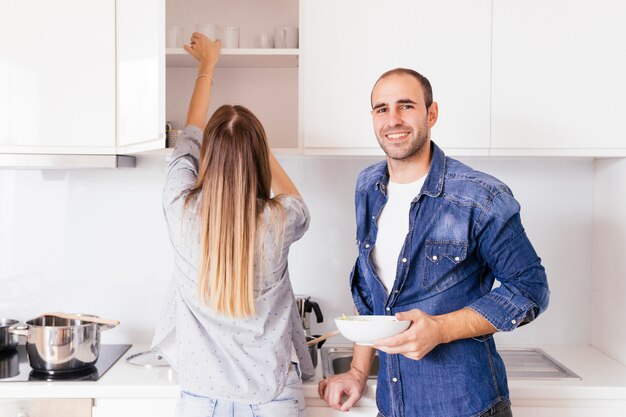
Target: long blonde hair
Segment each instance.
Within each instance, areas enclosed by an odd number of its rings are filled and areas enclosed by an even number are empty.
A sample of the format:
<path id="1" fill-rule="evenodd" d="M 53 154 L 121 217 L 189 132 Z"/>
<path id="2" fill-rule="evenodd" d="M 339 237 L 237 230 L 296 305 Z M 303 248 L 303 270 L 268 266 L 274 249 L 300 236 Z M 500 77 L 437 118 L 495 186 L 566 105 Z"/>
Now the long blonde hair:
<path id="1" fill-rule="evenodd" d="M 247 317 L 255 314 L 254 293 L 254 261 L 257 244 L 257 223 L 266 204 L 277 205 L 271 198 L 271 175 L 269 153 L 265 132 L 259 120 L 244 106 L 222 105 L 211 117 L 204 131 L 200 154 L 198 180 L 186 198 L 187 204 L 195 194 L 199 194 L 199 216 L 203 226 L 202 235 L 201 263 L 198 290 L 200 299 L 217 312 L 233 317 Z"/>

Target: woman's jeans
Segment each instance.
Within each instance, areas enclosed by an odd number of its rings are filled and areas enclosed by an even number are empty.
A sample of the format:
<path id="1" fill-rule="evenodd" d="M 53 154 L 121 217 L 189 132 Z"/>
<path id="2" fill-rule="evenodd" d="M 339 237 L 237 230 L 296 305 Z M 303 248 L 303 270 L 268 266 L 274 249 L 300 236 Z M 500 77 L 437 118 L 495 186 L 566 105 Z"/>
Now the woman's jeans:
<path id="1" fill-rule="evenodd" d="M 279 395 L 271 402 L 263 404 L 252 404 L 238 403 L 230 401 L 199 396 L 183 391 L 177 405 L 176 417 L 306 417 L 304 397 L 301 380 L 296 365 L 291 365 L 285 387 Z"/>

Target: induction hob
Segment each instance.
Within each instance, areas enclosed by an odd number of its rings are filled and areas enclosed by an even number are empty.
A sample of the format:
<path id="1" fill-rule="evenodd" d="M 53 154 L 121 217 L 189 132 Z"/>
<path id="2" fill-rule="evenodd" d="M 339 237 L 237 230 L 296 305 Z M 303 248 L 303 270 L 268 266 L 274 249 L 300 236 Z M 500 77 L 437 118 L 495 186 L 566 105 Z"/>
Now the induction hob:
<path id="1" fill-rule="evenodd" d="M 97 381 L 116 362 L 124 355 L 132 345 L 128 344 L 105 344 L 100 346 L 100 354 L 95 364 L 91 367 L 84 370 L 51 374 L 34 370 L 30 365 L 25 345 L 18 345 L 16 349 L 8 352 L 0 352 L 0 382 L 55 381 Z"/>

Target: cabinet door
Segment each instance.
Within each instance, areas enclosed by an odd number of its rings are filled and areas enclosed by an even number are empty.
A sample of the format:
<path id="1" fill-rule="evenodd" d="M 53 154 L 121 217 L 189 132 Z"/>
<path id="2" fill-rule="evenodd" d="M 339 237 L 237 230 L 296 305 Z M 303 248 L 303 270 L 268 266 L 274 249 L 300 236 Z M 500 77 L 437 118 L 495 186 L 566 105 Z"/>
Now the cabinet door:
<path id="1" fill-rule="evenodd" d="M 0 416 L 5 417 L 44 417 L 82 417 L 91 416 L 92 404 L 92 399 L 78 398 L 80 399 L 0 399 Z"/>
<path id="2" fill-rule="evenodd" d="M 165 0 L 117 0 L 117 80 L 118 84 L 117 97 L 117 136 L 120 153 L 158 149 L 165 148 Z"/>
<path id="3" fill-rule="evenodd" d="M 492 146 L 498 150 L 528 149 L 548 153 L 580 155 L 596 155 L 598 149 L 610 149 L 621 148 L 621 154 L 626 156 L 626 126 L 623 122 L 623 116 L 626 111 L 626 55 L 625 51 L 626 28 L 623 23 L 626 12 L 626 4 L 618 0 L 578 1 L 558 0 L 493 0 L 493 90 L 492 113 Z"/>
<path id="4" fill-rule="evenodd" d="M 332 409 L 329 407 L 307 407 L 307 417 L 343 417 L 347 416 L 354 417 L 377 417 L 378 411 L 376 407 L 356 407 L 352 408 L 348 413 Z"/>
<path id="5" fill-rule="evenodd" d="M 92 411 L 92 417 L 136 417 L 140 416 L 161 417 L 172 417 L 176 415 L 176 399 L 161 399 L 151 398 L 149 399 L 96 399 Z"/>
<path id="6" fill-rule="evenodd" d="M 341 0 L 303 0 L 301 75 L 302 79 L 302 133 L 307 151 L 313 153 L 328 148 L 351 148 L 350 153 L 366 153 L 381 152 L 372 129 L 370 95 L 373 84 L 382 73 L 396 67 L 412 68 L 427 77 L 432 85 L 435 99 L 439 104 L 439 119 L 432 131 L 432 139 L 445 149 L 469 150 L 468 153 L 486 153 L 489 146 L 491 15 L 491 0 L 478 0 L 469 2 L 462 0 L 427 1 L 423 0 Z"/>
<path id="7" fill-rule="evenodd" d="M 0 4 L 0 15 L 2 19 L 0 26 L 0 152 L 19 153 L 115 153 L 115 0 L 80 0 L 62 1 L 40 0 L 3 0 Z"/>
<path id="8" fill-rule="evenodd" d="M 515 417 L 570 417 L 588 417 L 592 416 L 597 417 L 622 417 L 626 414 L 626 410 L 623 408 L 613 408 L 609 406 L 605 407 L 588 407 L 583 408 L 571 407 L 557 407 L 553 406 L 539 407 L 518 407 L 512 406 L 512 412 Z"/>

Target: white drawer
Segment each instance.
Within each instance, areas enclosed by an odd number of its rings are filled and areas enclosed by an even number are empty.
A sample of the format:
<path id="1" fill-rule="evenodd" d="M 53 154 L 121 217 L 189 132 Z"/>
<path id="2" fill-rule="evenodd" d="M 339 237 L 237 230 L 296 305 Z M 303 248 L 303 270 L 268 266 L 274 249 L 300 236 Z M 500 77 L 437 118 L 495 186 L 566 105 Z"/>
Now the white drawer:
<path id="1" fill-rule="evenodd" d="M 92 399 L 0 399 L 0 416 L 5 417 L 92 417 Z"/>

